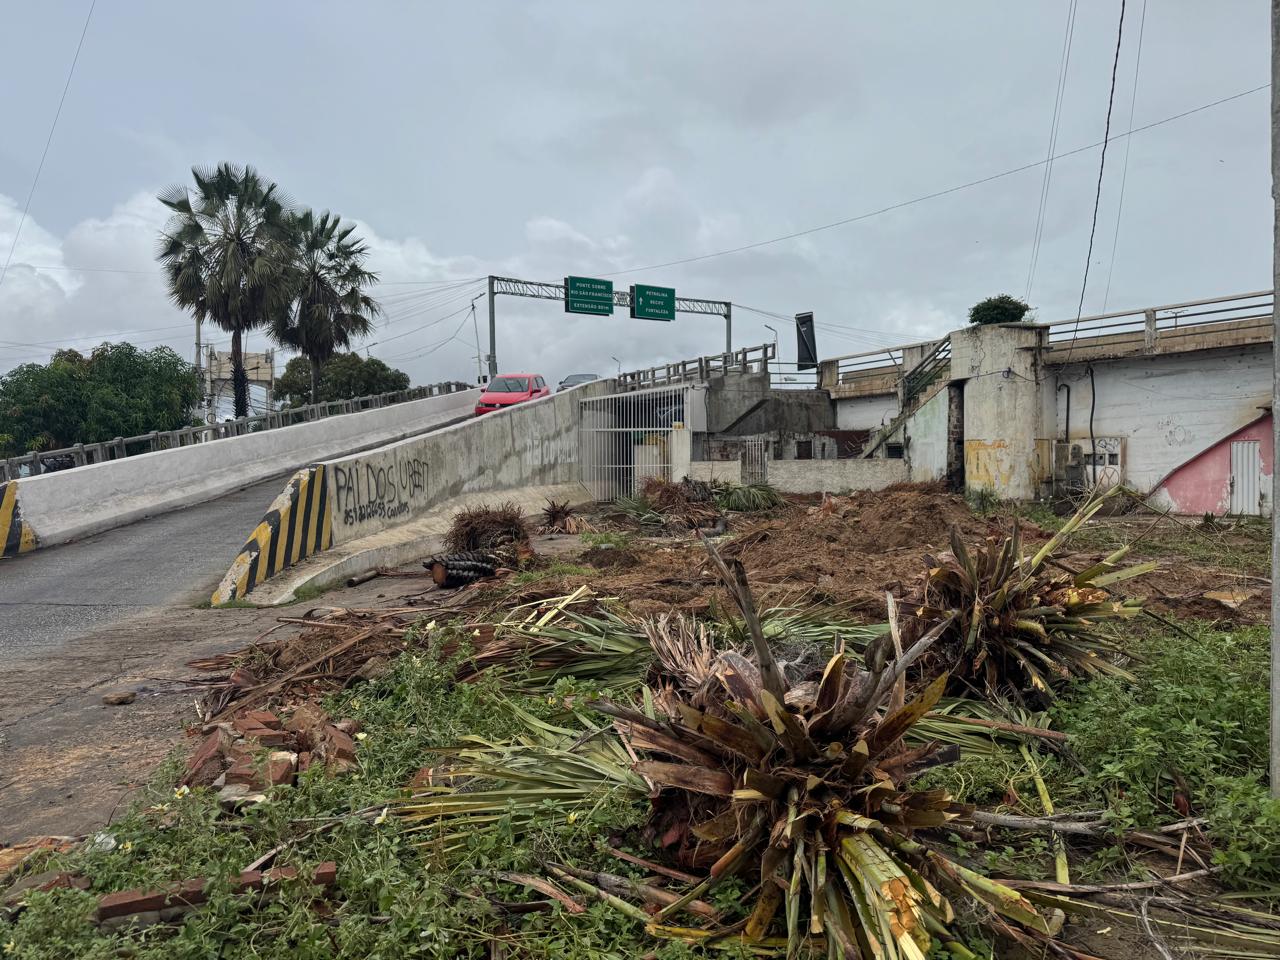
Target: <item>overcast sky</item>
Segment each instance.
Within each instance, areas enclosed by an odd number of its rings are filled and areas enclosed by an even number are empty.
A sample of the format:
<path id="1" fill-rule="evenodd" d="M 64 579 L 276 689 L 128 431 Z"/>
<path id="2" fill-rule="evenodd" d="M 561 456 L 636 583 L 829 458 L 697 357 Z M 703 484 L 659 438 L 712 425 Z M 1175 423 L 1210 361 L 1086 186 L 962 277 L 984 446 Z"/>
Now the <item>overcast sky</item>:
<path id="1" fill-rule="evenodd" d="M 433 3 L 285 0 L 194 5 L 162 0 L 99 0 L 0 299 L 0 372 L 64 346 L 89 347 L 105 338 L 167 344 L 191 357 L 194 324 L 167 301 L 153 255 L 164 217 L 155 193 L 189 178 L 192 164 L 251 163 L 300 202 L 354 219 L 373 250 L 387 316 L 370 351 L 409 372 L 415 383 L 475 376 L 476 342 L 466 305 L 482 287 L 423 284 L 496 274 L 556 282 L 567 274 L 602 276 L 726 250 L 850 218 L 1046 158 L 1069 4 L 1008 2 L 886 4 L 858 2 Z M 963 324 L 968 306 L 991 293 L 1025 294 L 1044 170 L 1040 166 L 978 186 L 750 251 L 614 276 L 615 284 L 645 281 L 782 314 L 814 310 L 822 357 L 933 335 Z M 1110 144 L 1084 314 L 1120 310 L 1270 287 L 1269 93 L 1263 90 Z M 1163 0 L 1146 8 L 1135 102 L 1134 77 L 1144 0 L 1129 0 L 1112 122 L 1113 136 L 1268 82 L 1268 5 L 1251 0 Z M 4 132 L 0 139 L 0 265 L 8 254 L 90 2 L 0 3 Z M 559 303 L 499 298 L 499 366 L 561 375 L 627 369 L 723 349 L 719 319 L 681 315 L 675 324 L 564 315 Z M 1042 321 L 1074 317 L 1084 269 L 1100 150 L 1095 147 L 1054 163 L 1031 302 Z M 1059 154 L 1102 139 L 1120 2 L 1079 0 L 1056 146 Z M 776 321 L 736 308 L 734 345 L 762 344 L 778 326 L 785 360 L 794 360 L 794 334 Z"/>

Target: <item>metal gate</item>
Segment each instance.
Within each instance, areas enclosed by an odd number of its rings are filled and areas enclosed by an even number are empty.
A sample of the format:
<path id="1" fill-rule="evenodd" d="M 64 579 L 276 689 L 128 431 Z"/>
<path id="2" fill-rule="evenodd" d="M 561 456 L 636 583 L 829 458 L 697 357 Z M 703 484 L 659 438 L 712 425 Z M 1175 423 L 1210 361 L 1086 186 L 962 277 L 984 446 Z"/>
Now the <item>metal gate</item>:
<path id="1" fill-rule="evenodd" d="M 768 457 L 770 441 L 766 439 L 751 438 L 749 439 L 722 439 L 718 441 L 725 454 L 735 453 L 740 466 L 740 478 L 742 484 L 766 483 L 768 479 Z"/>
<path id="2" fill-rule="evenodd" d="M 685 422 L 684 387 L 639 391 L 580 400 L 579 463 L 581 480 L 596 501 L 603 502 L 638 494 L 646 477 L 657 476 L 670 481 L 672 472 L 671 433 L 674 424 Z"/>
<path id="3" fill-rule="evenodd" d="M 1257 440 L 1231 442 L 1230 447 L 1230 513 L 1237 515 L 1259 515 L 1261 511 L 1261 467 L 1260 444 Z"/>

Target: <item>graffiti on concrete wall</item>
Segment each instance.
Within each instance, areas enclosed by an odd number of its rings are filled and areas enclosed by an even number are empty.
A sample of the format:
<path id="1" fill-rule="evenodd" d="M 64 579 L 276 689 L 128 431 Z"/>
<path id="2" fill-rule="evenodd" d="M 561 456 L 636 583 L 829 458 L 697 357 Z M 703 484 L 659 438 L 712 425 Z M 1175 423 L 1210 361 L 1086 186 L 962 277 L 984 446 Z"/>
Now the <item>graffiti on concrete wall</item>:
<path id="1" fill-rule="evenodd" d="M 406 453 L 401 455 L 391 454 L 375 459 L 362 459 L 350 464 L 331 466 L 335 516 L 346 526 L 353 526 L 371 519 L 392 519 L 409 514 L 413 500 L 425 494 L 428 472 L 427 460 Z"/>

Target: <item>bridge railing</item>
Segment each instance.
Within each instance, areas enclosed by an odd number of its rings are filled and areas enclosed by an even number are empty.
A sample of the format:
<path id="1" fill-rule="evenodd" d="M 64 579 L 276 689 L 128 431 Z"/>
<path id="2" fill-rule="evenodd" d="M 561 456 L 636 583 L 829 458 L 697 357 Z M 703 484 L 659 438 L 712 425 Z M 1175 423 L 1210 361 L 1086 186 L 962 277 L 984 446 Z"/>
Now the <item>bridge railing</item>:
<path id="1" fill-rule="evenodd" d="M 10 480 L 118 459 L 138 454 L 181 447 L 285 427 L 326 418 L 472 389 L 471 384 L 449 381 L 430 385 L 363 397 L 310 404 L 211 424 L 191 426 L 170 431 L 157 431 L 133 437 L 117 437 L 106 441 L 78 444 L 65 448 L 38 451 L 19 457 L 0 460 L 0 480 Z"/>
<path id="2" fill-rule="evenodd" d="M 630 391 L 700 380 L 727 373 L 768 373 L 770 362 L 775 358 L 775 346 L 772 342 L 758 346 L 743 348 L 732 352 L 673 362 L 663 365 L 618 374 L 615 378 L 619 391 Z"/>
<path id="3" fill-rule="evenodd" d="M 1094 341 L 1105 337 L 1107 343 L 1119 343 L 1131 340 L 1153 347 L 1160 340 L 1206 332 L 1204 328 L 1226 323 L 1237 323 L 1241 328 L 1270 327 L 1274 302 L 1273 290 L 1261 291 L 1160 306 L 1137 310 L 1095 315 L 1075 320 L 1061 320 L 1048 323 L 1050 348 L 1064 347 L 1071 341 Z"/>

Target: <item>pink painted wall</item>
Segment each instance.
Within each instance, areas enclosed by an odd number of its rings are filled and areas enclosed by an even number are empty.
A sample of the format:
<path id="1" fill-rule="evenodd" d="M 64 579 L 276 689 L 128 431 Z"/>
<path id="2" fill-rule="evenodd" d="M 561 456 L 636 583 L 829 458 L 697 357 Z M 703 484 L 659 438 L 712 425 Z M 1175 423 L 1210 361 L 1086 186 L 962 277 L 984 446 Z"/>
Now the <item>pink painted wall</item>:
<path id="1" fill-rule="evenodd" d="M 1171 472 L 1156 488 L 1166 495 L 1175 512 L 1187 514 L 1213 513 L 1219 515 L 1226 513 L 1230 503 L 1230 444 L 1235 441 L 1258 440 L 1264 478 L 1268 478 L 1272 475 L 1273 453 L 1272 414 L 1266 414 L 1225 438 Z M 1264 494 L 1270 490 L 1270 479 L 1263 479 Z"/>

